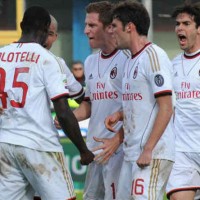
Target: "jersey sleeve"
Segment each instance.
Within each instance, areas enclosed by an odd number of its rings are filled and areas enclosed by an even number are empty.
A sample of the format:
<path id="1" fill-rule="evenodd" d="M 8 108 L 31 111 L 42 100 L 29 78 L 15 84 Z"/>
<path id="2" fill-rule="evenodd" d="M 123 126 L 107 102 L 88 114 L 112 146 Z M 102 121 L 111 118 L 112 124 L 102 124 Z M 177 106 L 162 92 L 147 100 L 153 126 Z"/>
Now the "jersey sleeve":
<path id="1" fill-rule="evenodd" d="M 62 58 L 57 57 L 57 59 L 63 69 L 63 72 L 66 76 L 66 86 L 69 92 L 69 97 L 73 99 L 76 99 L 80 97 L 84 94 L 84 90 L 81 84 L 76 80 L 74 76 L 65 62 Z"/>
<path id="2" fill-rule="evenodd" d="M 52 54 L 49 54 L 47 59 L 43 61 L 42 66 L 43 79 L 45 87 L 46 87 L 47 93 L 51 100 L 54 100 L 62 96 L 67 96 L 69 93 L 69 91 L 67 87 L 67 81 L 66 74 L 63 73 L 63 68 Z"/>
<path id="3" fill-rule="evenodd" d="M 144 62 L 145 62 L 146 72 L 147 79 L 148 79 L 151 85 L 155 98 L 161 96 L 168 95 L 172 95 L 172 65 L 167 55 L 162 49 L 159 49 L 152 47 L 147 50 L 147 54 L 146 55 L 147 57 Z"/>

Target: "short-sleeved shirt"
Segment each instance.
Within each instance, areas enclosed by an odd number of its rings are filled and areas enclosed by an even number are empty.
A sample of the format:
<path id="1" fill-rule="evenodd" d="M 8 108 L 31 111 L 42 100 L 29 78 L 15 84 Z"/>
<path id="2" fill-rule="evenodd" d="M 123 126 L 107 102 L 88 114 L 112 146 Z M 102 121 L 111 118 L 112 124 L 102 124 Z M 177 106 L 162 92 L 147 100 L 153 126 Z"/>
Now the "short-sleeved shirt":
<path id="1" fill-rule="evenodd" d="M 176 105 L 174 123 L 175 130 L 176 136 L 176 151 L 185 152 L 200 152 L 200 147 L 199 149 L 200 143 L 200 107 L 200 49 L 198 51 L 192 54 L 187 55 L 183 54 L 178 55 L 173 61 L 173 85 L 176 97 Z"/>
<path id="2" fill-rule="evenodd" d="M 162 95 L 172 95 L 172 83 L 171 79 L 172 71 L 172 66 L 170 61 L 165 52 L 155 44 L 148 43 L 148 44 L 129 60 L 126 65 L 123 80 L 123 84 L 122 88 L 123 92 L 123 96 L 124 126 L 124 145 L 123 147 L 125 155 L 125 160 L 130 161 L 136 161 L 143 150 L 143 148 L 147 141 L 151 133 L 158 110 L 158 106 L 156 102 L 156 98 Z M 152 157 L 155 159 L 163 159 L 174 160 L 174 135 L 173 130 L 170 123 L 154 148 Z"/>
<path id="3" fill-rule="evenodd" d="M 67 96 L 68 94 L 66 74 L 64 72 L 65 69 L 59 63 L 54 55 L 49 51 L 45 49 L 40 45 L 36 43 L 14 43 L 0 49 L 0 78 L 1 84 L 0 106 L 4 108 L 5 110 L 4 114 L 0 116 L 0 142 L 1 142 L 24 146 L 30 148 L 43 151 L 52 151 L 57 152 L 62 151 L 62 148 L 59 142 L 58 134 L 52 119 L 50 107 L 50 99 L 53 100 L 62 96 Z"/>
<path id="4" fill-rule="evenodd" d="M 121 109 L 122 109 L 122 81 L 124 66 L 130 53 L 126 51 L 116 50 L 111 54 L 106 56 L 100 51 L 88 56 L 86 60 L 84 65 L 85 69 L 85 78 L 86 83 L 85 100 L 91 101 L 91 114 L 86 143 L 87 141 L 87 147 L 91 149 L 99 144 L 94 141 L 93 137 L 105 138 L 109 138 L 113 137 L 115 133 L 108 131 L 104 123 L 106 117 L 111 114 Z M 116 125 L 116 130 L 122 126 L 121 122 Z"/>

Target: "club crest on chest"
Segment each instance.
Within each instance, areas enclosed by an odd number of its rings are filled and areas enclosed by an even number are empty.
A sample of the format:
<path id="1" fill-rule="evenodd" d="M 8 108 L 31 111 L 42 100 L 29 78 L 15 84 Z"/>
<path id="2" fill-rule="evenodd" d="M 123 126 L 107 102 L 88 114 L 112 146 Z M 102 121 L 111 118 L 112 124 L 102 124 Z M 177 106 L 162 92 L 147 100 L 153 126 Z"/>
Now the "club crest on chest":
<path id="1" fill-rule="evenodd" d="M 110 73 L 110 78 L 113 79 L 117 76 L 117 67 L 116 67 L 112 68 L 112 69 Z"/>

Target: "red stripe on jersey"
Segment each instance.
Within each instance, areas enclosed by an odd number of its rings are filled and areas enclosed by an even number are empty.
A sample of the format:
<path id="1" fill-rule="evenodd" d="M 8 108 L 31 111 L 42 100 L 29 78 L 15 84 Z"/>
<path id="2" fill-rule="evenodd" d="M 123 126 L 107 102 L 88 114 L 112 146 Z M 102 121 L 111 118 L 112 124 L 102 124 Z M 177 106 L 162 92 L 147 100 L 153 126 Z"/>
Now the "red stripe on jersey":
<path id="1" fill-rule="evenodd" d="M 68 200 L 76 200 L 76 197 L 73 197 L 69 199 L 65 199 Z"/>
<path id="2" fill-rule="evenodd" d="M 64 96 L 68 96 L 68 93 L 65 93 L 61 94 L 50 99 L 52 100 L 52 101 Z"/>
<path id="3" fill-rule="evenodd" d="M 168 200 L 170 196 L 170 195 L 175 192 L 184 191 L 192 190 L 196 190 L 200 189 L 200 187 L 198 186 L 192 186 L 194 187 L 190 186 L 192 187 L 177 188 L 172 190 L 168 192 L 167 191 L 167 195 L 166 193 Z"/>
<path id="4" fill-rule="evenodd" d="M 192 59 L 197 57 L 200 56 L 200 52 L 199 52 L 194 55 L 190 55 L 192 56 L 184 54 L 184 57 L 187 59 Z"/>
<path id="5" fill-rule="evenodd" d="M 90 98 L 88 97 L 84 97 L 84 101 L 90 102 L 88 101 L 90 101 Z"/>
<path id="6" fill-rule="evenodd" d="M 165 91 L 161 91 L 154 94 L 155 98 L 162 96 L 171 95 L 172 95 L 172 91 L 170 90 L 163 90 Z"/>
<path id="7" fill-rule="evenodd" d="M 67 96 L 70 98 L 71 98 L 81 95 L 84 91 L 83 90 L 85 89 L 82 88 L 78 93 L 71 95 Z"/>

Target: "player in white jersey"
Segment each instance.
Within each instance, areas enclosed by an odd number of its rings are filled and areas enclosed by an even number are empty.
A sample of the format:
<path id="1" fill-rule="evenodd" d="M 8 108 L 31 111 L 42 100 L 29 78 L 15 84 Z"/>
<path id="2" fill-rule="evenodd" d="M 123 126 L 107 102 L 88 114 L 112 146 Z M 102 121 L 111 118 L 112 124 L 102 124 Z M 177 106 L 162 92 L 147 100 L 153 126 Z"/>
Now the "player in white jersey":
<path id="1" fill-rule="evenodd" d="M 56 57 L 57 61 L 58 61 L 59 65 L 61 65 L 63 69 L 62 73 L 66 76 L 66 86 L 69 91 L 69 95 L 70 99 L 68 99 L 68 103 L 75 100 L 78 104 L 79 103 L 83 100 L 84 94 L 84 90 L 80 83 L 76 80 L 74 76 L 68 67 L 63 59 L 59 57 Z M 58 24 L 56 19 L 51 15 L 50 14 L 51 19 L 51 23 L 49 27 L 47 40 L 46 41 L 44 47 L 49 50 L 50 50 L 54 42 L 57 40 L 58 36 L 57 29 L 58 31 Z M 34 198 L 34 200 L 40 200 L 40 198 L 37 193 Z"/>
<path id="2" fill-rule="evenodd" d="M 177 56 L 173 61 L 173 84 L 176 97 L 176 107 L 175 111 L 174 124 L 176 136 L 176 153 L 175 162 L 167 186 L 167 194 L 170 200 L 183 200 L 181 199 L 193 200 L 196 192 L 200 187 L 200 124 L 199 120 L 200 116 L 200 81 L 199 83 L 200 75 L 200 2 L 195 4 L 186 4 L 176 8 L 173 13 L 173 17 L 176 21 L 175 32 L 179 42 L 180 47 L 184 52 Z"/>
<path id="3" fill-rule="evenodd" d="M 16 200 L 20 199 L 27 200 L 33 200 L 34 190 L 40 195 L 43 200 L 68 199 L 76 199 L 70 173 L 66 167 L 63 150 L 58 138 L 58 133 L 54 126 L 50 110 L 50 98 L 53 102 L 54 106 L 58 118 L 64 131 L 80 151 L 82 165 L 92 162 L 94 155 L 88 150 L 82 137 L 80 131 L 77 121 L 67 103 L 66 98 L 68 91 L 66 87 L 66 76 L 62 73 L 63 69 L 57 61 L 55 56 L 47 50 L 42 47 L 47 37 L 49 27 L 51 20 L 49 14 L 44 8 L 37 6 L 29 7 L 25 12 L 21 23 L 22 35 L 18 42 L 6 46 L 0 49 L 0 72 L 1 76 L 0 99 L 0 104 L 4 111 L 0 118 L 0 167 L 0 200 Z"/>
<path id="4" fill-rule="evenodd" d="M 66 74 L 67 82 L 67 88 L 69 91 L 69 96 L 70 98 L 74 98 L 76 101 L 76 102 L 80 103 L 82 100 L 84 96 L 84 90 L 80 83 L 76 80 L 73 74 L 68 67 L 63 59 L 59 57 L 57 57 L 57 59 L 60 65 L 62 65 L 64 69 L 64 73 Z M 51 19 L 51 23 L 49 28 L 48 35 L 47 39 L 44 46 L 46 49 L 50 50 L 53 44 L 57 39 L 58 35 L 57 31 L 58 29 L 58 24 L 56 19 L 51 15 L 50 14 Z"/>
<path id="5" fill-rule="evenodd" d="M 150 21 L 148 13 L 144 6 L 139 2 L 122 2 L 116 5 L 113 11 L 113 21 L 112 23 L 114 35 L 117 41 L 117 45 L 119 49 L 129 49 L 133 55 L 126 63 L 123 79 L 122 90 L 123 111 L 116 112 L 112 115 L 107 117 L 105 122 L 109 130 L 115 131 L 113 125 L 123 119 L 124 125 L 124 140 L 123 145 L 124 155 L 124 159 L 120 175 L 117 195 L 116 200 L 127 200 L 131 199 L 138 200 L 161 200 L 163 197 L 168 178 L 173 164 L 174 156 L 174 134 L 171 126 L 168 125 L 173 111 L 172 99 L 171 67 L 171 63 L 166 53 L 158 46 L 148 41 L 147 37 Z"/>
<path id="6" fill-rule="evenodd" d="M 96 161 L 91 163 L 88 167 L 85 184 L 84 193 L 84 200 L 109 200 L 116 199 L 116 192 L 120 170 L 123 158 L 123 152 L 120 144 L 122 143 L 122 123 L 116 124 L 117 133 L 112 133 L 105 128 L 104 121 L 106 116 L 110 113 L 121 109 L 122 105 L 121 99 L 122 97 L 121 89 L 123 70 L 124 65 L 127 59 L 128 54 L 120 50 L 116 50 L 116 46 L 111 29 L 112 29 L 111 24 L 112 20 L 111 13 L 112 4 L 106 1 L 91 3 L 86 7 L 85 29 L 85 33 L 89 39 L 89 41 L 91 48 L 95 49 L 99 48 L 100 50 L 92 55 L 88 56 L 84 64 L 85 70 L 86 91 L 85 100 L 81 103 L 79 108 L 75 110 L 75 116 L 80 120 L 90 117 L 87 137 L 86 141 L 87 145 L 90 150 L 96 150 L 103 149 L 102 152 L 98 154 L 95 158 Z M 104 165 L 100 163 L 104 161 Z M 98 142 L 102 143 L 100 146 Z"/>

